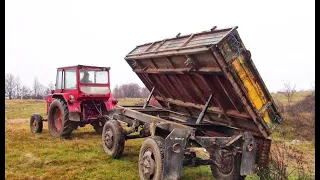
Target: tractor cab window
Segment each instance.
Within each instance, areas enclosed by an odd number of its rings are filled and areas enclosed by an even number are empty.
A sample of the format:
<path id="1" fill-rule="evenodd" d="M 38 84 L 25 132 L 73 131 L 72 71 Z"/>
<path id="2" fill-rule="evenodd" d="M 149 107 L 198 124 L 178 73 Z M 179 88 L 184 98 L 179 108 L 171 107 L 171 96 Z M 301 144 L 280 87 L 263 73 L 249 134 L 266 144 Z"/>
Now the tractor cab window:
<path id="1" fill-rule="evenodd" d="M 77 87 L 76 69 L 67 69 L 69 70 L 65 70 L 65 89 L 76 89 Z"/>
<path id="2" fill-rule="evenodd" d="M 108 84 L 108 71 L 96 70 L 80 70 L 80 82 L 83 84 Z"/>
<path id="3" fill-rule="evenodd" d="M 62 70 L 58 70 L 57 72 L 56 81 L 56 90 L 64 89 L 63 88 L 63 75 Z"/>

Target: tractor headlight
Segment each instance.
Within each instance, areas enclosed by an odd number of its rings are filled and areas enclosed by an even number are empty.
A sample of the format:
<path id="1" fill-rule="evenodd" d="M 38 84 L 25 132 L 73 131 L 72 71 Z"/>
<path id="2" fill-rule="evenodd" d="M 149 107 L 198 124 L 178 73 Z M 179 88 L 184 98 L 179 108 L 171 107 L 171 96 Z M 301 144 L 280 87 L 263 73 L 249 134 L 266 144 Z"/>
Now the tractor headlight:
<path id="1" fill-rule="evenodd" d="M 74 103 L 75 100 L 73 95 L 69 95 L 70 100 L 69 101 L 70 103 Z"/>

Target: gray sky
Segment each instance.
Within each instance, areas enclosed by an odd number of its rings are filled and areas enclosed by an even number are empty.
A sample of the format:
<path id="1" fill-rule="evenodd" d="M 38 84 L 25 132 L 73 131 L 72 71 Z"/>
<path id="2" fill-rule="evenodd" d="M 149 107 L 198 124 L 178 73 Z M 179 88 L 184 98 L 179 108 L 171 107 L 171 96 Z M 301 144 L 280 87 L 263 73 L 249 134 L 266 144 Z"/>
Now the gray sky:
<path id="1" fill-rule="evenodd" d="M 131 82 L 142 83 L 124 60 L 125 55 L 138 45 L 175 36 L 179 32 L 186 34 L 208 30 L 214 26 L 221 28 L 238 26 L 238 31 L 247 49 L 251 51 L 253 61 L 270 91 L 277 91 L 283 87 L 283 81 L 289 81 L 296 85 L 297 90 L 308 89 L 315 80 L 315 10 L 314 1 L 308 0 L 302 1 L 292 0 L 270 1 L 176 1 L 140 1 L 126 0 L 109 1 L 53 0 L 5 0 L 5 72 L 20 76 L 22 83 L 31 87 L 33 79 L 36 75 L 42 84 L 47 85 L 55 80 L 56 68 L 62 66 L 67 66 L 81 64 L 111 67 L 111 86 Z"/>

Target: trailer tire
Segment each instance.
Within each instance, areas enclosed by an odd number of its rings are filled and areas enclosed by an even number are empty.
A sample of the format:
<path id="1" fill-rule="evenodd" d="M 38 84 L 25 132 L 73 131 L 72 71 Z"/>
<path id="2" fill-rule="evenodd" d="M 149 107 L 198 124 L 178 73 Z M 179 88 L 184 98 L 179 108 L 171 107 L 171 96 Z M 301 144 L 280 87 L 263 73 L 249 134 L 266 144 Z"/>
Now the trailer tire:
<path id="1" fill-rule="evenodd" d="M 32 133 L 41 133 L 43 129 L 43 125 L 42 116 L 39 114 L 33 114 L 30 119 L 30 128 Z"/>
<path id="2" fill-rule="evenodd" d="M 48 128 L 50 132 L 51 135 L 55 137 L 66 138 L 64 139 L 70 138 L 72 131 L 76 129 L 78 125 L 76 123 L 69 120 L 69 112 L 67 104 L 64 100 L 59 99 L 55 99 L 50 105 L 48 113 Z"/>
<path id="3" fill-rule="evenodd" d="M 119 159 L 122 154 L 124 150 L 125 139 L 124 132 L 124 131 L 119 121 L 113 120 L 108 120 L 104 125 L 102 133 L 102 140 L 103 148 L 106 154 L 110 155 L 115 159 Z"/>
<path id="4" fill-rule="evenodd" d="M 211 165 L 211 169 L 212 173 L 215 178 L 215 179 L 232 180 L 244 180 L 246 176 L 241 176 L 240 174 L 241 156 L 239 155 L 233 156 L 232 154 L 232 161 L 233 161 L 231 169 L 228 170 L 228 172 L 222 172 L 218 166 L 214 164 L 215 165 Z"/>
<path id="5" fill-rule="evenodd" d="M 165 142 L 163 138 L 159 136 L 154 136 L 152 137 L 148 137 L 143 143 L 140 150 L 139 155 L 139 175 L 141 180 L 145 180 L 149 179 L 160 180 L 162 179 L 163 170 L 164 158 L 164 142 Z"/>

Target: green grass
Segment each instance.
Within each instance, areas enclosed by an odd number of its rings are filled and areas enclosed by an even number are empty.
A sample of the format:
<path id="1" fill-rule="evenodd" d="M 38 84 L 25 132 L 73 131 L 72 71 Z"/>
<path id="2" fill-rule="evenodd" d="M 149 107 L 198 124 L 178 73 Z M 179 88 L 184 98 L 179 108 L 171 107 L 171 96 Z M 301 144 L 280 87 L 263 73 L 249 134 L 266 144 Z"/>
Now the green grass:
<path id="1" fill-rule="evenodd" d="M 7 123 L 5 130 L 6 135 L 5 140 L 5 152 L 6 162 L 5 167 L 6 179 L 25 179 L 30 178 L 41 179 L 135 179 L 139 180 L 138 173 L 138 154 L 143 141 L 142 139 L 138 139 L 126 141 L 125 148 L 122 158 L 116 160 L 105 154 L 102 148 L 101 136 L 96 134 L 91 126 L 87 126 L 79 129 L 74 132 L 70 140 L 61 139 L 50 136 L 47 127 L 45 126 L 42 134 L 31 134 L 28 123 Z M 184 168 L 182 179 L 201 179 L 206 180 L 213 179 L 209 167 L 201 167 L 197 168 Z"/>
<path id="2" fill-rule="evenodd" d="M 139 179 L 138 170 L 138 160 L 139 152 L 143 139 L 130 140 L 126 141 L 124 153 L 121 159 L 116 160 L 105 154 L 102 148 L 101 136 L 95 133 L 94 129 L 89 125 L 74 131 L 70 140 L 61 139 L 52 137 L 48 132 L 47 123 L 44 123 L 44 128 L 42 134 L 32 134 L 29 127 L 28 120 L 33 113 L 37 112 L 43 115 L 46 113 L 46 106 L 45 101 L 25 100 L 7 100 L 5 108 L 6 115 L 5 138 L 5 173 L 6 179 L 94 179 L 126 179 L 130 180 Z M 182 178 L 187 180 L 196 179 L 208 180 L 213 179 L 209 166 L 194 168 L 184 168 Z M 119 99 L 119 105 L 134 105 L 143 103 L 145 99 Z"/>
<path id="3" fill-rule="evenodd" d="M 138 160 L 139 152 L 143 139 L 127 140 L 122 158 L 116 160 L 105 154 L 102 148 L 101 136 L 95 133 L 93 128 L 89 125 L 74 131 L 70 140 L 55 138 L 49 135 L 47 123 L 44 123 L 43 134 L 31 134 L 28 121 L 32 113 L 37 112 L 44 115 L 46 111 L 46 106 L 45 101 L 25 100 L 7 100 L 5 104 L 6 119 L 5 134 L 5 175 L 6 179 L 61 179 L 65 180 L 72 179 L 116 179 L 139 180 L 138 169 Z M 200 180 L 209 180 L 213 179 L 209 166 L 203 166 L 196 168 L 183 168 L 182 179 L 187 180 L 199 179 Z M 295 146 L 301 150 L 306 154 L 307 163 L 314 164 L 314 145 L 301 143 Z M 128 105 L 143 104 L 144 99 L 119 99 L 119 105 Z M 256 175 L 245 178 L 253 180 L 259 179 Z"/>
<path id="4" fill-rule="evenodd" d="M 6 100 L 5 103 L 5 116 L 6 120 L 9 119 L 23 119 L 30 118 L 30 116 L 34 113 L 46 114 L 46 105 L 44 100 Z"/>

